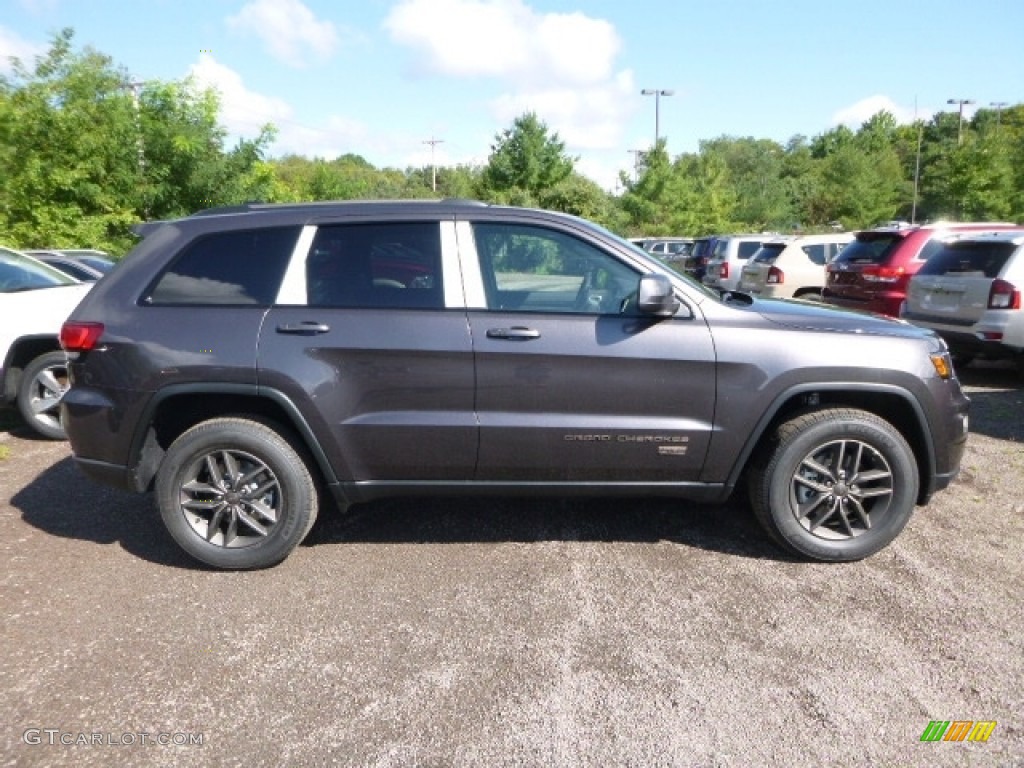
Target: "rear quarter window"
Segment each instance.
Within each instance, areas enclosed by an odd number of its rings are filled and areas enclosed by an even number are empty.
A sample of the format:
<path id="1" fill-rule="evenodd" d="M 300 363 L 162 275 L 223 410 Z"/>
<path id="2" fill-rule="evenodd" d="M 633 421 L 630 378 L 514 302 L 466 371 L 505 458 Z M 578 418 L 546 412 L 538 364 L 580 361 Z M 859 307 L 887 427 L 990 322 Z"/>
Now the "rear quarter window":
<path id="1" fill-rule="evenodd" d="M 188 244 L 157 279 L 144 299 L 144 303 L 155 305 L 248 305 L 271 306 L 300 232 L 300 227 L 276 227 L 251 230 L 220 232 L 199 237 Z"/>
<path id="2" fill-rule="evenodd" d="M 812 244 L 802 246 L 802 250 L 806 255 L 809 261 L 817 265 L 823 266 L 826 262 L 826 244 Z"/>

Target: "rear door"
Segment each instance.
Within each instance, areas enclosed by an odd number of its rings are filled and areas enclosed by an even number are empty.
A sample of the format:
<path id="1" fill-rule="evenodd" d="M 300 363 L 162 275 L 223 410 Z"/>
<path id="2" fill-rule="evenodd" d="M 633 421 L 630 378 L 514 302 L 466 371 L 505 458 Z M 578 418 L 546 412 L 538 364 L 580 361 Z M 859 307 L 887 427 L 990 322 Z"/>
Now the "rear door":
<path id="1" fill-rule="evenodd" d="M 620 311 L 624 302 L 636 288 L 641 270 L 577 229 L 549 222 L 506 219 L 459 224 L 459 240 L 476 362 L 480 448 L 476 479 L 488 482 L 676 482 L 697 480 L 706 454 L 714 413 L 715 355 L 708 329 L 696 308 L 684 309 L 675 318 L 657 319 Z"/>
<path id="2" fill-rule="evenodd" d="M 260 337 L 260 385 L 285 393 L 302 408 L 342 481 L 417 481 L 462 480 L 472 477 L 476 461 L 477 431 L 473 409 L 474 378 L 472 348 L 462 296 L 452 222 L 434 219 L 399 221 L 347 221 L 306 228 L 297 256 L 293 258 L 275 307 L 268 313 Z"/>

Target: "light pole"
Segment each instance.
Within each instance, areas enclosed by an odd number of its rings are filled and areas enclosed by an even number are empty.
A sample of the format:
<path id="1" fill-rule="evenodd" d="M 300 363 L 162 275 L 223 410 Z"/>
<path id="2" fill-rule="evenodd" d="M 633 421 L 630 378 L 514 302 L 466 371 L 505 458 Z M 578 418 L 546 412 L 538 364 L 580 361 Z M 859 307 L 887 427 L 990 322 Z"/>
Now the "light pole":
<path id="1" fill-rule="evenodd" d="M 660 96 L 670 96 L 674 94 L 674 90 L 666 89 L 642 89 L 641 94 L 645 96 L 655 95 L 656 109 L 655 132 L 655 141 L 653 149 L 657 149 L 658 142 L 660 139 Z"/>
<path id="2" fill-rule="evenodd" d="M 971 105 L 975 104 L 975 101 L 970 99 L 961 99 L 951 98 L 947 100 L 947 104 L 955 104 L 959 105 L 959 115 L 958 138 L 958 146 L 960 146 L 962 142 L 963 112 L 964 105 Z"/>

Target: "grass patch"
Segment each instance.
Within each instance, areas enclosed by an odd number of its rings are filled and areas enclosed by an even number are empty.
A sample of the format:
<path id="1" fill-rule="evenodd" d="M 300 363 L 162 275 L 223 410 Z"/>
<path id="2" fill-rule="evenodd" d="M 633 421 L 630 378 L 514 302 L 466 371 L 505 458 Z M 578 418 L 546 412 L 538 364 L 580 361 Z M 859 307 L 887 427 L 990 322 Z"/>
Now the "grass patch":
<path id="1" fill-rule="evenodd" d="M 8 458 L 11 454 L 9 446 L 0 444 L 0 460 L 4 460 Z"/>

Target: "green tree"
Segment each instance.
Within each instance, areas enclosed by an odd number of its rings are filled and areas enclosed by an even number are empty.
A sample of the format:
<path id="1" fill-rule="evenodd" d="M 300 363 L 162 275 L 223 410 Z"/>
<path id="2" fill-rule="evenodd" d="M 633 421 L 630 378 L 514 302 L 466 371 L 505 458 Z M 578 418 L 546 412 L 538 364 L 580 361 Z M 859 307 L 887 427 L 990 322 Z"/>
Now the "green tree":
<path id="1" fill-rule="evenodd" d="M 496 135 L 488 162 L 483 172 L 483 188 L 489 198 L 499 202 L 536 204 L 542 193 L 567 179 L 574 170 L 575 160 L 565 154 L 565 146 L 556 133 L 549 134 L 547 126 L 533 113 L 527 113 L 515 119 L 512 127 Z"/>
<path id="2" fill-rule="evenodd" d="M 786 228 L 793 223 L 795 217 L 791 207 L 791 199 L 786 186 L 782 180 L 784 149 L 778 143 L 765 139 L 721 137 L 701 144 L 701 152 L 716 155 L 721 159 L 727 170 L 726 178 L 736 202 L 734 216 L 747 224 L 747 228 L 757 230 Z"/>
<path id="3" fill-rule="evenodd" d="M 130 101 L 124 92 L 125 72 L 114 67 L 109 58 L 87 48 L 83 53 L 72 52 L 72 32 L 64 29 L 52 39 L 50 49 L 30 67 L 15 59 L 11 78 L 0 78 L 0 149 L 0 225 L 8 242 L 21 247 L 95 247 L 118 250 L 126 241 L 128 226 L 137 219 L 132 202 L 139 178 L 135 149 L 136 132 Z"/>

